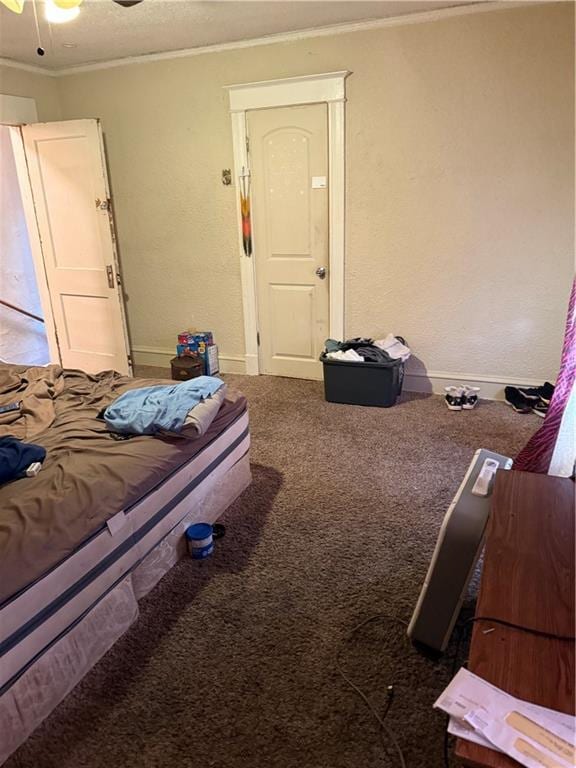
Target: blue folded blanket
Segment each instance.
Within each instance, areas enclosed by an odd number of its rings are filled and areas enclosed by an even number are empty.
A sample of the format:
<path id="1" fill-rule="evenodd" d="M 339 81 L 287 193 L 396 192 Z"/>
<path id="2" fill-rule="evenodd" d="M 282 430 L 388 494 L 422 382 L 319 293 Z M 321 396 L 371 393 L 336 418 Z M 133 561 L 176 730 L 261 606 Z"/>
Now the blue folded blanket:
<path id="1" fill-rule="evenodd" d="M 27 468 L 32 464 L 36 462 L 43 462 L 46 456 L 46 450 L 42 447 L 35 444 L 27 443 L 21 441 L 13 437 L 2 437 L 0 440 L 0 484 L 8 482 L 24 475 Z"/>
<path id="2" fill-rule="evenodd" d="M 225 384 L 217 377 L 201 376 L 190 380 L 169 385 L 160 385 L 129 390 L 116 399 L 104 412 L 104 419 L 110 430 L 121 433 L 150 435 L 162 430 L 173 432 L 181 432 L 188 412 L 203 400 L 211 396 Z"/>

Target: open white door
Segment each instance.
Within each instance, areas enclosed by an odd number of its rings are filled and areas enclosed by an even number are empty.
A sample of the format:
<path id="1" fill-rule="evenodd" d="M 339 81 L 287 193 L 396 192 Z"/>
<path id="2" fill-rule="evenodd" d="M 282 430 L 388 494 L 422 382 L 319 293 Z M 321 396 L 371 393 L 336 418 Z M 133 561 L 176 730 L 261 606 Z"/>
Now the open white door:
<path id="1" fill-rule="evenodd" d="M 92 372 L 110 369 L 126 374 L 132 373 L 116 249 L 103 145 L 99 122 L 93 119 L 60 122 L 31 124 L 21 127 L 30 185 L 41 244 L 42 265 L 36 260 L 36 269 L 44 270 L 62 366 Z"/>

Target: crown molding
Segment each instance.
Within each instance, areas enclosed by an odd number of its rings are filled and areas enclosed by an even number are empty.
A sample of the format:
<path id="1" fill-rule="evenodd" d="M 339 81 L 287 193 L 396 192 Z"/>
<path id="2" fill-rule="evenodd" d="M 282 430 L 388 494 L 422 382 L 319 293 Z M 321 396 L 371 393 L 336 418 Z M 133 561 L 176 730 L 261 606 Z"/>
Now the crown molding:
<path id="1" fill-rule="evenodd" d="M 51 77 L 58 77 L 59 74 L 58 70 L 48 69 L 24 63 L 19 62 L 9 59 L 0 57 L 0 66 L 10 68 Z"/>
<path id="2" fill-rule="evenodd" d="M 257 38 L 180 50 L 138 55 L 58 69 L 45 69 L 7 59 L 0 59 L 0 64 L 52 77 L 60 77 L 124 66 L 149 63 L 256 47 L 345 34 L 406 25 L 428 23 L 455 17 L 547 4 L 550 0 L 479 0 L 469 5 L 443 8 L 398 16 L 305 29 L 292 32 L 274 34 Z"/>

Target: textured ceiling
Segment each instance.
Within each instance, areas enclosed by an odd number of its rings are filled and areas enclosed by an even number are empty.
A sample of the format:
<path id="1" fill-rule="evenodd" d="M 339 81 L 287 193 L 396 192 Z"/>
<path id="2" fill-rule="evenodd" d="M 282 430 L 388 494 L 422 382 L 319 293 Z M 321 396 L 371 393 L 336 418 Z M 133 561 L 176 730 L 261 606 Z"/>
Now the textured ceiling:
<path id="1" fill-rule="evenodd" d="M 464 0 L 378 0 L 345 2 L 328 0 L 287 2 L 283 0 L 247 2 L 240 0 L 230 2 L 186 0 L 147 0 L 130 8 L 124 8 L 109 0 L 84 0 L 80 14 L 74 21 L 49 27 L 43 19 L 43 1 L 36 0 L 42 41 L 47 54 L 40 58 L 36 53 L 37 43 L 32 0 L 26 0 L 23 14 L 16 15 L 0 4 L 0 57 L 49 69 L 59 69 L 132 56 L 228 43 L 276 34 L 372 19 L 378 19 L 467 4 Z"/>

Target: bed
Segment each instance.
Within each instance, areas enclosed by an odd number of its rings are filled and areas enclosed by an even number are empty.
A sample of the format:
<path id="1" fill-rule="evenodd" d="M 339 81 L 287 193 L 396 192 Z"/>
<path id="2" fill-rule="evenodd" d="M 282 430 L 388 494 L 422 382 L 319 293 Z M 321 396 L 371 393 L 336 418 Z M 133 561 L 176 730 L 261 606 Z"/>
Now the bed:
<path id="1" fill-rule="evenodd" d="M 244 396 L 229 391 L 216 417 L 202 438 L 134 436 L 127 440 L 115 440 L 98 414 L 117 396 L 128 389 L 166 382 L 146 379 L 133 379 L 108 371 L 94 376 L 53 366 L 38 368 L 4 365 L 0 367 L 0 405 L 10 399 L 23 399 L 19 419 L 10 424 L 0 419 L 0 436 L 11 434 L 46 448 L 47 455 L 38 477 L 25 478 L 0 486 L 0 764 L 20 745 L 138 617 L 138 602 L 186 552 L 183 531 L 194 521 L 214 522 L 250 483 L 248 415 Z"/>

